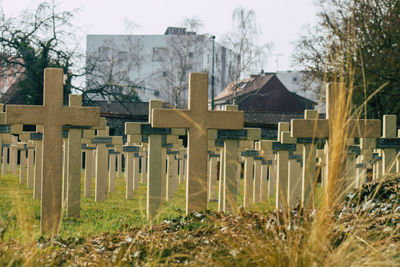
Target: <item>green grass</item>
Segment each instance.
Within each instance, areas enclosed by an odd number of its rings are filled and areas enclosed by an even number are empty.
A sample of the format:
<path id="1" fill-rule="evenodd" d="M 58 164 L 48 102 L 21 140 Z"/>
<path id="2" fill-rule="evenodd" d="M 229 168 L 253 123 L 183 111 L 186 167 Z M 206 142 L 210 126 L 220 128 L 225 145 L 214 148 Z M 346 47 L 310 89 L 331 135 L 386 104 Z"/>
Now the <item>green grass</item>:
<path id="1" fill-rule="evenodd" d="M 125 182 L 123 178 L 116 178 L 116 190 L 113 194 L 108 193 L 106 201 L 100 203 L 94 202 L 94 178 L 92 182 L 92 197 L 86 198 L 81 193 L 81 214 L 79 218 L 69 218 L 64 215 L 62 221 L 60 234 L 62 238 L 75 237 L 85 237 L 106 232 L 112 232 L 130 229 L 136 227 L 140 227 L 146 224 L 151 224 L 158 223 L 165 219 L 169 220 L 185 214 L 185 185 L 181 184 L 175 193 L 173 199 L 163 204 L 158 216 L 151 222 L 146 222 L 146 184 L 140 184 L 139 190 L 134 191 L 134 198 L 130 200 L 125 200 Z M 40 237 L 40 200 L 34 200 L 32 190 L 27 188 L 26 185 L 20 185 L 17 177 L 10 174 L 0 177 L 0 233 L 4 240 L 15 239 L 25 239 L 28 232 L 32 238 L 37 239 Z M 270 199 L 266 202 L 258 203 L 249 208 L 249 210 L 258 211 L 272 210 L 273 206 L 273 199 Z M 217 211 L 217 202 L 209 202 L 208 209 Z M 238 201 L 242 203 L 243 195 L 241 194 Z"/>

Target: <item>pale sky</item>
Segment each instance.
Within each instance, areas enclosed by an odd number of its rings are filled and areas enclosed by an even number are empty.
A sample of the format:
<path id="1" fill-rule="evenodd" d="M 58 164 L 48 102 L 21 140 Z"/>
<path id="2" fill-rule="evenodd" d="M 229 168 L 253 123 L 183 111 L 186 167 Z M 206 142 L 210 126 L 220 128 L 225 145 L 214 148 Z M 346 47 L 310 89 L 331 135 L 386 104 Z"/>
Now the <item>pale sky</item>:
<path id="1" fill-rule="evenodd" d="M 272 53 L 265 67 L 265 71 L 276 71 L 276 54 L 282 54 L 279 58 L 279 71 L 294 69 L 290 65 L 290 58 L 294 48 L 292 42 L 297 40 L 302 29 L 307 24 L 314 25 L 316 21 L 316 10 L 313 4 L 313 0 L 201 0 L 197 1 L 189 0 L 67 0 L 59 2 L 59 10 L 81 9 L 72 23 L 84 29 L 84 34 L 125 34 L 125 20 L 132 21 L 139 26 L 134 29 L 134 34 L 163 34 L 167 26 L 178 26 L 185 17 L 198 17 L 205 25 L 200 33 L 208 33 L 216 36 L 216 42 L 221 35 L 230 31 L 232 26 L 232 12 L 238 5 L 255 10 L 258 25 L 261 32 L 258 42 L 262 44 L 272 42 L 274 46 Z M 7 16 L 17 16 L 20 11 L 26 8 L 35 8 L 40 1 L 34 0 L 0 0 L 0 5 Z M 82 35 L 82 47 L 84 47 L 86 37 Z"/>

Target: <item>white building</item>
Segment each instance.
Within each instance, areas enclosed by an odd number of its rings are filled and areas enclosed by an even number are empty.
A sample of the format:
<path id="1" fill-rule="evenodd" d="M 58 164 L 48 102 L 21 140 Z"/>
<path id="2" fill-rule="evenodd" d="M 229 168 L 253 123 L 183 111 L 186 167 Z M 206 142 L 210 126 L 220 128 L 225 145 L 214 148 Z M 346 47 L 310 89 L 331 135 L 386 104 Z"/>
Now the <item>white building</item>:
<path id="1" fill-rule="evenodd" d="M 185 28 L 177 28 L 169 27 L 163 35 L 87 35 L 87 65 L 96 67 L 95 75 L 87 75 L 87 86 L 100 85 L 101 83 L 116 84 L 118 88 L 125 88 L 125 93 L 131 89 L 136 90 L 141 101 L 148 101 L 152 99 L 159 99 L 180 107 L 185 107 L 187 103 L 188 76 L 190 72 L 205 72 L 209 74 L 209 98 L 211 98 L 211 83 L 213 44 L 214 42 L 214 57 L 215 97 L 231 82 L 230 75 L 236 57 L 234 53 L 216 42 L 209 35 L 198 35 L 193 32 L 187 32 Z"/>
<path id="2" fill-rule="evenodd" d="M 315 102 L 320 103 L 321 101 L 320 96 L 317 92 L 321 89 L 322 85 L 320 81 L 314 80 L 310 80 L 310 78 L 300 71 L 280 71 L 276 73 L 276 74 L 280 81 L 285 85 L 288 90 L 311 100 Z"/>

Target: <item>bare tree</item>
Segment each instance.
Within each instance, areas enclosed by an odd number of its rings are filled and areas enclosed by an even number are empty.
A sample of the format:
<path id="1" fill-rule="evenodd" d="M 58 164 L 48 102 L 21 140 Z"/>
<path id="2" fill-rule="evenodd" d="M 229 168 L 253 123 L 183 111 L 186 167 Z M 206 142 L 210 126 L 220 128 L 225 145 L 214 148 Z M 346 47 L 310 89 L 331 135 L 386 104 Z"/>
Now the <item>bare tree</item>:
<path id="1" fill-rule="evenodd" d="M 75 38 L 73 27 L 70 22 L 74 15 L 74 12 L 66 11 L 57 11 L 57 7 L 53 3 L 43 2 L 34 10 L 25 10 L 19 17 L 15 18 L 7 17 L 4 12 L 0 9 L 0 74 L 2 79 L 11 78 L 8 76 L 12 75 L 18 78 L 18 91 L 7 97 L 9 99 L 17 94 L 21 102 L 31 104 L 42 104 L 43 96 L 43 76 L 44 68 L 49 67 L 58 67 L 64 69 L 65 76 L 64 95 L 69 94 L 73 88 L 72 82 L 72 78 L 77 76 L 70 71 L 74 67 L 73 61 L 79 55 L 76 50 L 76 46 L 70 44 Z"/>
<path id="2" fill-rule="evenodd" d="M 307 30 L 296 43 L 296 52 L 292 63 L 303 68 L 310 79 L 316 78 L 322 81 L 338 79 L 339 76 L 345 74 L 354 86 L 353 101 L 356 106 L 363 105 L 364 101 L 371 98 L 365 107 L 364 116 L 379 118 L 384 114 L 400 114 L 400 108 L 397 103 L 400 95 L 400 66 L 399 62 L 400 56 L 400 27 L 400 2 L 396 0 L 319 0 L 317 3 L 319 20 L 317 25 Z M 377 93 L 374 91 L 383 86 L 383 90 Z"/>
<path id="3" fill-rule="evenodd" d="M 233 12 L 232 16 L 233 30 L 222 37 L 222 44 L 237 54 L 237 59 L 231 67 L 229 71 L 229 74 L 231 82 L 235 82 L 248 76 L 249 74 L 259 72 L 268 58 L 269 53 L 272 47 L 272 43 L 260 45 L 257 44 L 257 39 L 260 33 L 260 31 L 256 22 L 256 15 L 254 10 L 241 7 L 237 7 Z"/>
<path id="4" fill-rule="evenodd" d="M 166 93 L 171 102 L 178 108 L 185 106 L 187 100 L 182 98 L 188 87 L 188 76 L 189 72 L 193 71 L 195 66 L 198 66 L 203 54 L 205 47 L 205 42 L 208 38 L 203 35 L 197 35 L 195 31 L 199 30 L 202 26 L 202 24 L 200 20 L 196 18 L 186 18 L 182 24 L 183 28 L 176 28 L 176 32 L 167 34 L 166 39 L 166 46 L 163 48 L 159 48 L 159 51 L 153 51 L 153 61 L 159 61 L 160 65 L 160 69 L 155 75 L 165 86 L 166 90 L 161 93 Z"/>
<path id="5" fill-rule="evenodd" d="M 137 91 L 143 81 L 133 80 L 129 72 L 136 72 L 142 63 L 143 59 L 140 53 L 142 46 L 138 39 L 133 39 L 128 35 L 122 41 L 117 44 L 111 39 L 107 39 L 97 50 L 88 53 L 86 67 L 86 87 L 83 93 L 85 97 L 85 101 L 89 102 L 95 100 L 104 100 L 108 102 L 116 101 L 120 102 L 129 101 L 140 101 Z"/>

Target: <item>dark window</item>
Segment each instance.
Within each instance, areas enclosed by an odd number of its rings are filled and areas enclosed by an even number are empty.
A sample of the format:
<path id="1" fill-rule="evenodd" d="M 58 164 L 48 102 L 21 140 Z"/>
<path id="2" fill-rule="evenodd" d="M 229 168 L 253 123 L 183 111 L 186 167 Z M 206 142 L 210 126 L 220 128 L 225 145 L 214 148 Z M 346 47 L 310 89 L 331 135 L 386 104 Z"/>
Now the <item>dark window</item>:
<path id="1" fill-rule="evenodd" d="M 193 52 L 189 52 L 188 56 L 189 58 L 193 58 Z"/>
<path id="2" fill-rule="evenodd" d="M 168 72 L 166 71 L 163 72 L 163 77 L 167 77 L 168 76 Z"/>
<path id="3" fill-rule="evenodd" d="M 111 51 L 112 50 L 108 47 L 99 47 L 98 49 L 99 57 L 100 61 L 104 61 L 109 60 Z"/>
<path id="4" fill-rule="evenodd" d="M 167 51 L 167 49 L 163 47 L 154 47 L 153 50 L 153 62 L 161 62 L 165 60 L 165 55 Z"/>
<path id="5" fill-rule="evenodd" d="M 125 61 L 127 61 L 128 56 L 128 52 L 124 51 L 119 51 L 118 54 L 118 58 L 120 62 Z"/>

